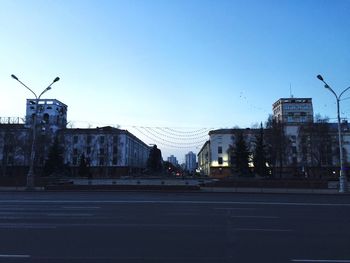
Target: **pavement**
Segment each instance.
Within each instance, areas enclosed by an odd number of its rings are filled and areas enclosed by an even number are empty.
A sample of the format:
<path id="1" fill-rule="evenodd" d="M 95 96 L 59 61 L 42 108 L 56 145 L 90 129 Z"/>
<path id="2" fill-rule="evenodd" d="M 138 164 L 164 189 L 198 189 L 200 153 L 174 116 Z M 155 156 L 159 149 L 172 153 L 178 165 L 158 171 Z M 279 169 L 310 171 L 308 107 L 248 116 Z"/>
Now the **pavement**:
<path id="1" fill-rule="evenodd" d="M 176 192 L 189 192 L 212 193 L 253 193 L 286 194 L 322 194 L 333 195 L 346 194 L 350 195 L 350 191 L 343 193 L 339 193 L 338 189 L 317 189 L 283 188 L 274 188 L 240 187 L 201 187 L 200 190 L 191 190 L 181 189 Z M 167 188 L 155 190 L 153 189 L 147 190 L 147 188 L 142 190 L 138 189 L 133 190 L 132 187 L 125 190 L 108 188 L 110 189 L 86 189 L 80 190 L 76 189 L 72 190 L 63 189 L 50 190 L 46 190 L 45 187 L 35 187 L 34 191 L 108 191 L 145 192 L 143 191 L 150 192 L 167 192 Z M 0 192 L 27 191 L 25 187 L 0 187 Z"/>
<path id="2" fill-rule="evenodd" d="M 200 179 L 192 178 L 134 178 L 112 179 L 97 179 L 75 178 L 67 178 L 48 188 L 42 187 L 36 187 L 34 191 L 130 191 L 134 192 L 143 191 L 151 192 L 157 191 L 168 192 L 194 192 L 192 191 L 203 193 L 256 193 L 291 194 L 324 194 L 329 195 L 350 194 L 350 184 L 348 184 L 348 193 L 338 193 L 338 181 L 330 181 L 328 184 L 328 188 L 289 188 L 285 187 L 281 188 L 273 187 L 228 187 L 210 186 L 210 183 L 214 180 L 204 178 Z M 0 187 L 0 191 L 26 191 L 25 187 Z"/>
<path id="3" fill-rule="evenodd" d="M 314 189 L 286 188 L 264 188 L 244 187 L 201 187 L 201 191 L 205 192 L 220 193 L 267 193 L 284 194 L 282 193 L 291 194 L 340 194 L 338 190 L 336 189 Z"/>

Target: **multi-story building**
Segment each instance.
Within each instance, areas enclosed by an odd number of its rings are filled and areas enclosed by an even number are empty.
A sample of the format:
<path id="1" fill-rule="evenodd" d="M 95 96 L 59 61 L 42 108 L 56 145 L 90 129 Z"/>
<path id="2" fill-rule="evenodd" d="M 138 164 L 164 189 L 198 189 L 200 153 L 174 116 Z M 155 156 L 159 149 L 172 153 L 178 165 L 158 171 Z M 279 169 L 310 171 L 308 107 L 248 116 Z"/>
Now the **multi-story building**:
<path id="1" fill-rule="evenodd" d="M 110 127 L 93 128 L 85 129 L 73 129 L 66 128 L 67 122 L 67 105 L 55 99 L 42 99 L 38 100 L 38 108 L 35 107 L 36 99 L 27 99 L 26 116 L 24 123 L 19 123 L 19 119 L 14 123 L 8 123 L 13 119 L 7 118 L 0 118 L 0 147 L 1 175 L 16 174 L 24 174 L 23 171 L 27 169 L 29 165 L 29 159 L 32 139 L 33 123 L 36 112 L 36 143 L 35 160 L 34 165 L 38 174 L 40 173 L 47 159 L 49 150 L 55 138 L 58 138 L 60 144 L 64 155 L 64 162 L 73 176 L 77 174 L 80 161 L 83 155 L 86 159 L 92 176 L 104 176 L 106 177 L 124 175 L 139 171 L 146 168 L 150 147 L 128 131 Z"/>
<path id="2" fill-rule="evenodd" d="M 209 176 L 210 174 L 211 154 L 210 156 L 211 149 L 210 144 L 210 140 L 209 140 L 207 141 L 206 141 L 200 150 L 197 156 L 198 156 L 198 166 L 199 172 L 201 176 Z"/>
<path id="3" fill-rule="evenodd" d="M 37 118 L 36 120 L 39 127 L 47 132 L 54 134 L 57 130 L 66 128 L 67 122 L 67 105 L 66 105 L 58 100 L 54 99 L 38 99 L 38 110 L 35 106 L 36 100 L 34 99 L 27 99 L 26 108 L 26 112 L 25 125 L 27 128 L 31 128 L 33 124 L 35 114 L 37 113 Z"/>
<path id="4" fill-rule="evenodd" d="M 185 170 L 189 172 L 190 173 L 194 173 L 197 167 L 196 159 L 196 155 L 191 151 L 189 153 L 185 155 Z"/>
<path id="5" fill-rule="evenodd" d="M 287 123 L 298 123 L 313 122 L 313 113 L 312 98 L 282 98 L 273 103 L 273 115 L 274 119 L 280 122 Z"/>
<path id="6" fill-rule="evenodd" d="M 270 158 L 269 164 L 269 168 L 279 176 L 288 177 L 295 176 L 328 177 L 337 176 L 339 173 L 339 162 L 338 132 L 336 123 L 319 122 L 313 122 L 313 110 L 311 98 L 282 98 L 273 104 L 273 116 L 276 121 L 276 127 L 270 127 L 264 130 L 264 136 L 267 157 Z M 256 138 L 259 132 L 257 129 L 220 129 L 209 132 L 209 141 L 206 142 L 198 154 L 198 166 L 201 174 L 216 177 L 223 177 L 233 175 L 234 161 L 229 153 L 231 147 L 235 145 L 236 132 L 242 132 L 252 157 L 254 151 Z M 341 126 L 342 132 L 344 163 L 346 167 L 346 173 L 350 174 L 350 125 L 344 121 Z M 253 163 L 250 163 L 251 169 L 254 171 Z"/>
<path id="7" fill-rule="evenodd" d="M 215 177 L 219 178 L 228 176 L 232 175 L 232 161 L 231 159 L 230 150 L 235 144 L 236 137 L 238 132 L 242 132 L 247 144 L 248 148 L 252 149 L 255 139 L 255 135 L 258 130 L 256 129 L 220 129 L 218 130 L 213 130 L 209 132 L 209 141 L 206 142 L 201 149 L 198 154 L 198 167 L 202 175 Z"/>
<path id="8" fill-rule="evenodd" d="M 176 157 L 173 155 L 172 155 L 168 157 L 167 160 L 167 161 L 175 166 L 178 166 L 178 162 Z"/>
<path id="9" fill-rule="evenodd" d="M 8 122 L 3 118 L 1 118 L 0 123 L 0 162 L 1 166 L 0 175 L 11 175 L 24 173 L 25 167 L 29 165 L 30 145 L 30 134 L 24 124 L 18 122 L 12 123 Z"/>
<path id="10" fill-rule="evenodd" d="M 91 172 L 94 176 L 108 177 L 128 174 L 141 171 L 147 164 L 147 160 L 149 156 L 150 147 L 128 131 L 106 126 L 108 127 L 103 127 L 83 129 L 65 129 L 60 132 L 63 138 L 63 144 L 65 145 L 64 160 L 72 169 L 73 173 L 76 174 L 78 169 L 80 158 L 84 155 Z"/>

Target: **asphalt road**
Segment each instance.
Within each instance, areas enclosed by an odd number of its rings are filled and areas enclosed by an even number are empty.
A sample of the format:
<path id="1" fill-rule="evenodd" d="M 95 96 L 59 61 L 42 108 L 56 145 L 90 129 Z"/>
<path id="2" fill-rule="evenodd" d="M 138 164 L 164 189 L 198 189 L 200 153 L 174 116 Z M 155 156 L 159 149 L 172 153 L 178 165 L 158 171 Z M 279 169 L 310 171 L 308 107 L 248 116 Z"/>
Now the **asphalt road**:
<path id="1" fill-rule="evenodd" d="M 100 262 L 177 262 L 181 263 L 194 262 L 239 262 L 331 262 L 350 262 L 350 195 L 311 195 L 257 194 L 177 193 L 75 192 L 1 192 L 0 197 L 0 262 L 77 262 L 81 263 Z"/>

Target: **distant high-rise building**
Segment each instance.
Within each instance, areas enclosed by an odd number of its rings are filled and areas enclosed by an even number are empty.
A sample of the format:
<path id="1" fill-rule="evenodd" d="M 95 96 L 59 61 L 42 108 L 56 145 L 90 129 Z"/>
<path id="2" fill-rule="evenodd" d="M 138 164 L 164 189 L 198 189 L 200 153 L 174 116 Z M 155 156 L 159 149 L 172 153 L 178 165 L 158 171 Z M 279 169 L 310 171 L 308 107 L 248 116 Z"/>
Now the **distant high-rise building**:
<path id="1" fill-rule="evenodd" d="M 176 157 L 173 155 L 171 155 L 171 156 L 167 158 L 167 161 L 174 165 L 174 166 L 178 166 L 178 162 Z"/>
<path id="2" fill-rule="evenodd" d="M 194 172 L 195 171 L 197 167 L 196 158 L 196 154 L 194 154 L 191 150 L 189 153 L 185 155 L 185 170 L 190 172 Z"/>
<path id="3" fill-rule="evenodd" d="M 281 98 L 273 104 L 273 115 L 274 119 L 280 122 L 287 123 L 298 123 L 313 122 L 313 107 L 311 98 Z"/>

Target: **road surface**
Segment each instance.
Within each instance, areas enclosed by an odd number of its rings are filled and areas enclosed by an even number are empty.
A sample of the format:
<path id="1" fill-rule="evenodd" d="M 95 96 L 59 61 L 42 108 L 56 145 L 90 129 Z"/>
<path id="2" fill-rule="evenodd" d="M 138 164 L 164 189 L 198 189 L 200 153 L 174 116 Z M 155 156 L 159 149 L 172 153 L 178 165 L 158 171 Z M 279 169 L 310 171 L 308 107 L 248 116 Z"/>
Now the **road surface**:
<path id="1" fill-rule="evenodd" d="M 350 195 L 299 195 L 277 194 L 170 193 L 84 192 L 0 192 L 0 262 L 70 262 L 74 263 L 107 262 L 177 262 L 181 263 L 194 262 L 212 263 L 245 262 L 311 262 L 350 263 Z"/>

